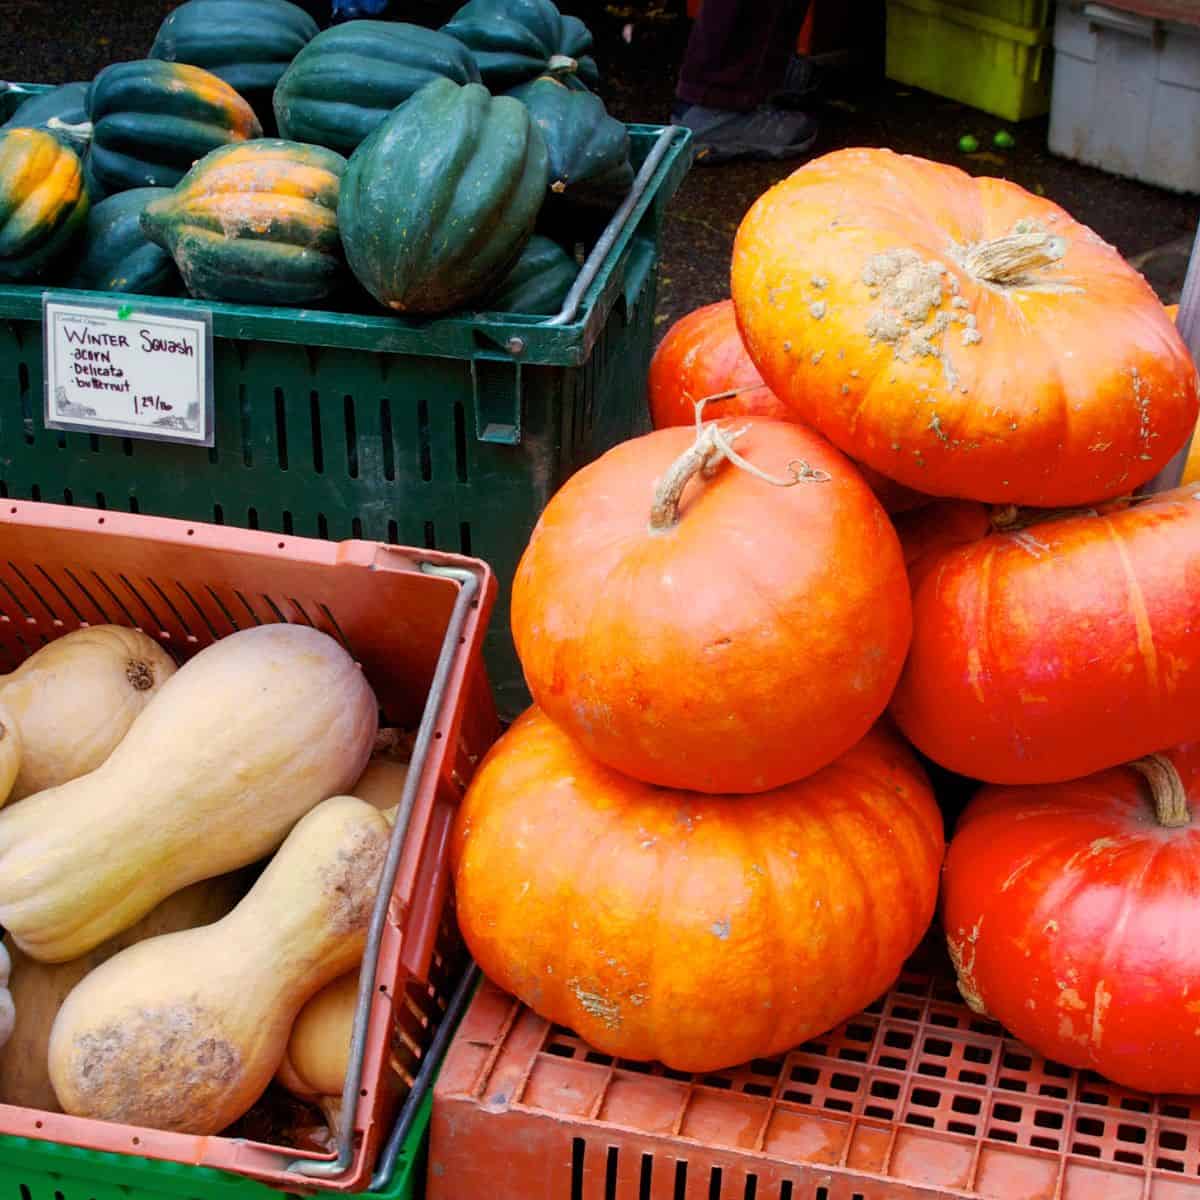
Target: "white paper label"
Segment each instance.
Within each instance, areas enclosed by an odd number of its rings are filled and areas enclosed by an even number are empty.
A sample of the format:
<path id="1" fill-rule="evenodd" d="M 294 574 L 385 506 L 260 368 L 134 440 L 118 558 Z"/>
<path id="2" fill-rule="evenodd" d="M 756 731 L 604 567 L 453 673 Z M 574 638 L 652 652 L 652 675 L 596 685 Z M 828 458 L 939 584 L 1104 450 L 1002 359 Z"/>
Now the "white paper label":
<path id="1" fill-rule="evenodd" d="M 211 381 L 209 367 L 211 352 L 211 314 L 201 311 L 184 317 L 149 306 L 53 299 L 47 296 L 43 304 L 46 395 L 45 425 L 51 428 L 205 445 L 213 445 Z"/>

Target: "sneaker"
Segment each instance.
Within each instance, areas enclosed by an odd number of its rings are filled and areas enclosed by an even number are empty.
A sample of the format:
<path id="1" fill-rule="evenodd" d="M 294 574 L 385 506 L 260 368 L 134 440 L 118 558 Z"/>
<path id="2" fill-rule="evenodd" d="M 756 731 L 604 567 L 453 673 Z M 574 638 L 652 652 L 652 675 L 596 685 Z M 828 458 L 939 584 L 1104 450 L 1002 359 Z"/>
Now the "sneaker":
<path id="1" fill-rule="evenodd" d="M 779 89 L 769 97 L 768 104 L 775 108 L 792 109 L 800 109 L 811 107 L 820 87 L 818 71 L 811 58 L 792 54 Z"/>
<path id="2" fill-rule="evenodd" d="M 747 112 L 708 108 L 698 105 L 691 105 L 673 113 L 673 123 L 685 126 L 692 131 L 695 145 L 695 162 L 700 165 L 715 165 L 739 159 L 748 159 L 781 161 L 805 156 L 815 143 L 818 131 L 817 121 L 807 113 L 766 106 Z"/>

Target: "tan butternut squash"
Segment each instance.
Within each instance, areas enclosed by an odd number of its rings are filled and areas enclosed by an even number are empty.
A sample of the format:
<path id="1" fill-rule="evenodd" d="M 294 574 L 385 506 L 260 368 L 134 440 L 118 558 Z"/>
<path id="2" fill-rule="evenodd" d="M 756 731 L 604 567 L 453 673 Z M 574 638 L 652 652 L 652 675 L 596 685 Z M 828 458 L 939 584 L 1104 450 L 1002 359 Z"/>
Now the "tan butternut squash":
<path id="1" fill-rule="evenodd" d="M 276 1076 L 277 1081 L 294 1095 L 320 1107 L 332 1131 L 336 1132 L 340 1124 L 343 1092 L 359 986 L 360 967 L 356 967 L 325 986 L 304 1005 L 291 1030 L 284 1056 Z"/>
<path id="2" fill-rule="evenodd" d="M 19 728 L 10 711 L 0 701 L 0 807 L 10 799 L 19 773 L 23 756 L 23 750 Z"/>
<path id="3" fill-rule="evenodd" d="M 105 625 L 80 628 L 42 647 L 8 675 L 0 676 L 0 702 L 10 711 L 20 730 L 23 750 L 20 769 L 9 799 L 14 801 L 89 773 L 101 765 L 125 735 L 134 720 L 176 670 L 176 664 L 163 648 L 143 632 L 119 626 Z"/>
<path id="4" fill-rule="evenodd" d="M 376 752 L 370 759 L 365 770 L 349 792 L 382 811 L 395 808 L 401 798 L 408 772 L 408 763 L 389 752 Z"/>
<path id="5" fill-rule="evenodd" d="M 246 897 L 228 916 L 214 924 L 145 941 L 127 949 L 93 971 L 68 995 L 53 1026 L 49 1050 L 49 1076 L 65 1113 L 196 1134 L 215 1134 L 245 1113 L 265 1089 L 279 1066 L 294 1019 L 307 999 L 360 960 L 390 833 L 385 819 L 368 804 L 349 796 L 336 796 L 321 803 L 298 823 Z"/>
<path id="6" fill-rule="evenodd" d="M 14 1000 L 10 990 L 11 962 L 7 948 L 0 942 L 0 1047 L 10 1039 L 15 1023 L 15 1011 Z"/>
<path id="7" fill-rule="evenodd" d="M 47 1056 L 51 1028 L 61 1005 L 73 988 L 94 969 L 126 948 L 149 938 L 214 922 L 228 914 L 246 892 L 252 880 L 250 868 L 194 884 L 166 898 L 139 922 L 82 956 L 65 963 L 45 964 L 28 957 L 7 937 L 2 946 L 11 956 L 13 970 L 9 990 L 17 1013 L 11 1036 L 0 1050 L 0 1102 L 56 1112 L 60 1110 L 49 1078 Z"/>
<path id="8" fill-rule="evenodd" d="M 331 1130 L 336 1132 L 339 1126 L 345 1077 L 348 1067 L 361 966 L 360 962 L 353 969 L 322 988 L 302 1008 L 290 1032 L 287 1047 L 275 1079 L 294 1096 L 321 1107 Z M 394 826 L 397 802 L 407 774 L 407 764 L 398 760 L 389 749 L 382 750 L 378 749 L 352 791 L 354 795 L 379 810 L 390 828 Z"/>
<path id="9" fill-rule="evenodd" d="M 377 702 L 361 671 L 335 640 L 307 626 L 276 624 L 239 631 L 204 649 L 170 678 L 135 721 L 112 755 L 93 772 L 0 811 L 0 923 L 26 953 L 43 962 L 65 961 L 83 954 L 137 921 L 168 895 L 190 884 L 252 863 L 275 849 L 298 819 L 326 797 L 345 792 L 360 775 L 371 752 L 377 725 Z"/>

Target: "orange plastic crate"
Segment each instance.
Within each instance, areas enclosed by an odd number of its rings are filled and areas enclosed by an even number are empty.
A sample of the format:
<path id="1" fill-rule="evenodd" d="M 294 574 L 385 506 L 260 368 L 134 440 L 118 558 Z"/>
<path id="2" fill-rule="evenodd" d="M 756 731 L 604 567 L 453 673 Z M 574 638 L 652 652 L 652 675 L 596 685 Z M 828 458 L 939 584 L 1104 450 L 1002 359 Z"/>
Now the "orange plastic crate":
<path id="1" fill-rule="evenodd" d="M 490 983 L 481 987 L 454 1039 L 435 1090 L 427 1200 L 853 1200 L 984 1197 L 1012 1200 L 1196 1200 L 1200 1195 L 1200 1098 L 1149 1097 L 1045 1060 L 961 1004 L 941 945 L 930 940 L 883 998 L 834 1031 L 785 1056 L 701 1077 L 599 1055 L 565 1029 L 552 1027 Z"/>
<path id="2" fill-rule="evenodd" d="M 421 721 L 427 735 L 423 768 L 410 771 L 411 815 L 382 932 L 349 1164 L 336 1177 L 316 1178 L 295 1169 L 298 1160 L 321 1161 L 322 1155 L 230 1137 L 194 1137 L 0 1104 L 0 1133 L 237 1172 L 288 1191 L 359 1190 L 366 1187 L 382 1140 L 391 1128 L 404 1086 L 393 1062 L 418 1057 L 437 1025 L 431 1008 L 443 1003 L 451 973 L 453 926 L 448 917 L 447 839 L 455 808 L 477 762 L 499 731 L 480 648 L 497 588 L 487 564 L 462 556 L 360 541 L 330 542 L 141 516 L 16 501 L 0 501 L 0 670 L 8 671 L 45 643 L 89 623 L 134 626 L 155 637 L 181 662 L 221 637 L 249 625 L 280 622 L 308 623 L 338 639 L 359 662 L 377 694 L 386 724 L 412 729 Z"/>

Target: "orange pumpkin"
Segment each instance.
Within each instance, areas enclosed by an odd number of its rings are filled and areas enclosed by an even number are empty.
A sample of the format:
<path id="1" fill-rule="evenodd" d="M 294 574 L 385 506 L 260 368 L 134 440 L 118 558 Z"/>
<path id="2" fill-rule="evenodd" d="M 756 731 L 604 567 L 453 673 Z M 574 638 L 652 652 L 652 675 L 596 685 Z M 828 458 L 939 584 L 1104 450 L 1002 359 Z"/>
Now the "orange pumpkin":
<path id="1" fill-rule="evenodd" d="M 782 1052 L 836 1025 L 884 992 L 923 935 L 933 914 L 944 846 L 940 813 L 918 761 L 896 735 L 878 728 L 836 761 L 807 780 L 757 795 L 732 798 L 656 789 L 598 764 L 535 708 L 516 721 L 480 766 L 458 814 L 452 842 L 458 920 L 468 946 L 485 973 L 548 1020 L 568 1026 L 601 1052 L 635 1060 L 657 1059 L 678 1070 L 709 1071 Z"/>
<path id="2" fill-rule="evenodd" d="M 694 425 L 696 401 L 728 392 L 738 393 L 707 404 L 704 410 L 704 419 L 717 420 L 726 417 L 761 416 L 795 422 L 795 414 L 762 384 L 761 376 L 747 353 L 737 326 L 732 300 L 725 300 L 693 310 L 673 325 L 655 351 L 649 368 L 649 401 L 654 428 Z M 886 510 L 895 514 L 926 503 L 928 499 L 860 464 L 855 464 Z"/>
<path id="3" fill-rule="evenodd" d="M 949 946 L 964 997 L 1048 1058 L 1079 1068 L 1090 1068 L 1128 1087 L 1155 1092 L 1200 1092 L 1200 944 L 1196 937 L 1196 910 L 1200 900 L 1200 826 L 1190 814 L 1200 800 L 1200 746 L 1188 745 L 1137 763 L 1070 782 L 1029 788 L 983 788 L 966 808 L 951 844 L 944 873 L 943 912 Z"/>
<path id="4" fill-rule="evenodd" d="M 882 150 L 855 149 L 832 153 L 809 163 L 763 195 L 748 212 L 736 236 L 731 291 L 748 351 L 775 395 L 853 458 L 921 492 L 1002 504 L 1067 507 L 1127 493 L 1154 476 L 1184 444 L 1200 409 L 1196 370 L 1178 333 L 1147 283 L 1109 246 L 1057 206 L 1001 179 L 971 178 L 956 168 Z"/>
<path id="5" fill-rule="evenodd" d="M 968 505 L 938 533 L 930 529 L 925 553 L 920 557 L 911 532 L 906 538 L 913 561 L 913 634 L 911 651 L 890 708 L 899 725 L 918 749 L 945 767 L 972 778 L 999 783 L 1049 783 L 1073 779 L 1200 736 L 1200 490 L 1185 488 L 1128 502 L 1113 501 L 1088 513 L 1017 521 L 1004 530 L 994 528 L 1000 513 L 985 525 Z"/>
<path id="6" fill-rule="evenodd" d="M 510 612 L 515 645 L 534 701 L 595 758 L 642 780 L 706 792 L 757 792 L 812 774 L 858 741 L 886 708 L 910 638 L 910 595 L 899 544 L 885 512 L 852 465 L 823 439 L 800 425 L 755 419 L 734 451 L 741 465 L 725 461 L 719 427 L 665 429 L 621 444 L 572 477 L 549 502 L 517 567 Z"/>
<path id="7" fill-rule="evenodd" d="M 1181 485 L 1191 484 L 1200 480 L 1200 435 L 1200 424 L 1194 432 L 1181 479 Z M 1179 304 L 1166 306 L 1166 311 L 1173 321 L 1177 321 Z"/>

